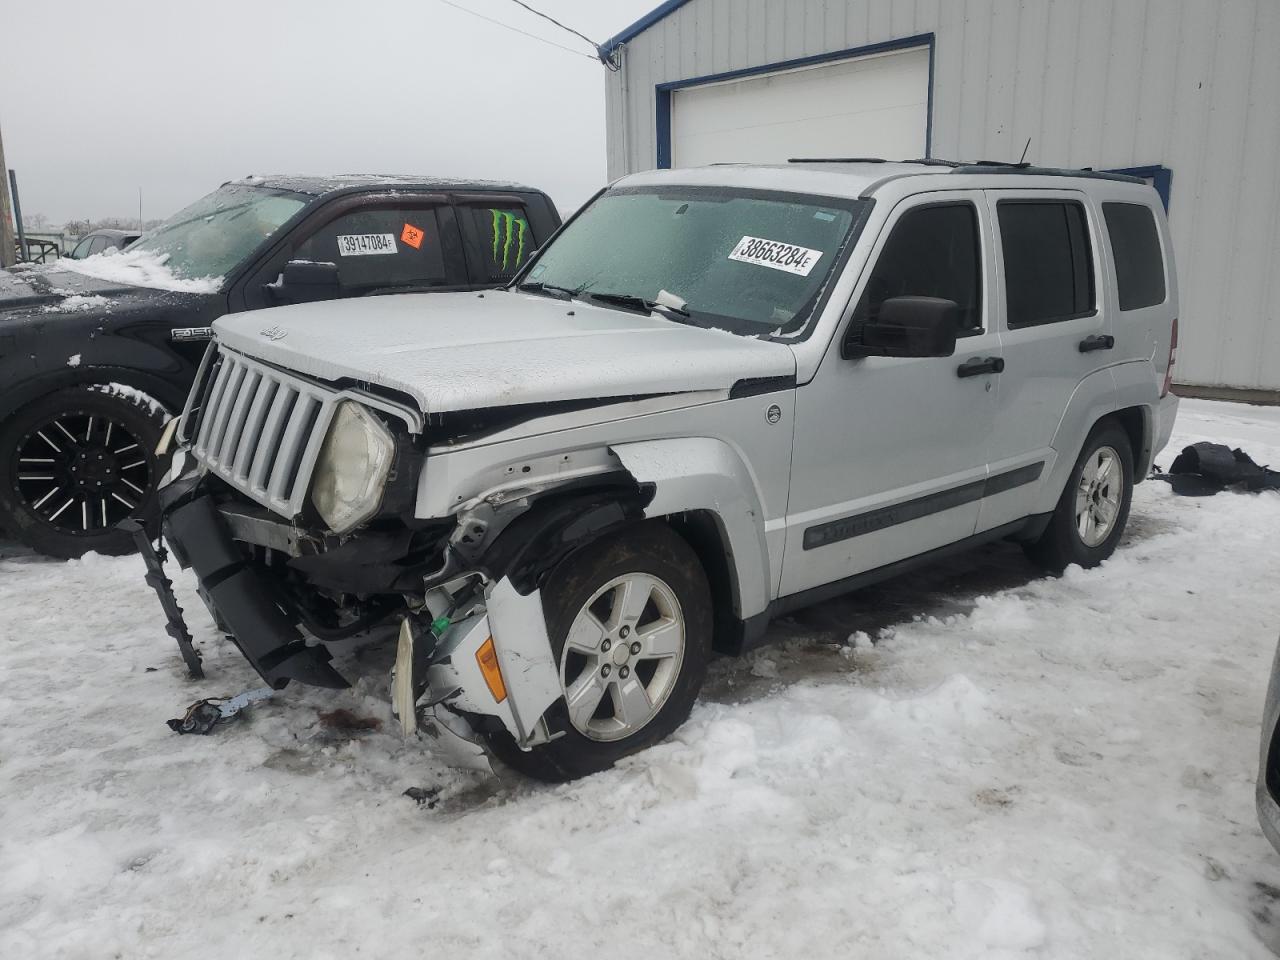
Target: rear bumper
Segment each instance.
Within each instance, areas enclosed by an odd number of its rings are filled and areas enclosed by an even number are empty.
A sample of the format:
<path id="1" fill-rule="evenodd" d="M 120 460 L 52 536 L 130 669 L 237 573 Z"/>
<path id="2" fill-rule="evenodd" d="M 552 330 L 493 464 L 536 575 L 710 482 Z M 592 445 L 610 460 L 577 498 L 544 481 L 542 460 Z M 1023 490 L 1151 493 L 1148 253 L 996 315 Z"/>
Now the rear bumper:
<path id="1" fill-rule="evenodd" d="M 1160 400 L 1155 410 L 1156 421 L 1153 432 L 1154 441 L 1151 452 L 1152 466 L 1157 455 L 1168 445 L 1173 429 L 1179 404 L 1179 399 L 1174 393 L 1170 393 Z"/>
<path id="2" fill-rule="evenodd" d="M 232 538 L 211 496 L 199 492 L 194 483 L 177 482 L 162 489 L 162 532 L 180 566 L 194 570 L 211 610 L 226 628 L 245 657 L 271 687 L 279 690 L 291 680 L 322 687 L 345 688 L 350 684 L 329 664 L 330 653 L 322 646 L 308 645 L 269 587 L 269 582 L 242 553 Z"/>

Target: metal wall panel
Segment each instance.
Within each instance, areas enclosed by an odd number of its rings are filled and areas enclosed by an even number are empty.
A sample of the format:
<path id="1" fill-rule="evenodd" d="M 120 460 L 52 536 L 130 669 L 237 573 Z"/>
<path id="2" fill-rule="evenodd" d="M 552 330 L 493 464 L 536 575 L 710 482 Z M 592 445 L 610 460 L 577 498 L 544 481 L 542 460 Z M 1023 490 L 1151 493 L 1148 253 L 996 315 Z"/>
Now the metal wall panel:
<path id="1" fill-rule="evenodd" d="M 930 33 L 935 34 L 932 154 L 948 158 L 1016 160 L 1030 137 L 1029 159 L 1039 164 L 1120 168 L 1160 164 L 1172 169 L 1170 217 L 1180 277 L 1182 314 L 1178 380 L 1196 384 L 1280 390 L 1280 152 L 1280 3 L 1275 0 L 691 0 L 625 44 L 622 72 L 607 75 L 608 170 L 611 178 L 656 165 L 656 85 Z"/>

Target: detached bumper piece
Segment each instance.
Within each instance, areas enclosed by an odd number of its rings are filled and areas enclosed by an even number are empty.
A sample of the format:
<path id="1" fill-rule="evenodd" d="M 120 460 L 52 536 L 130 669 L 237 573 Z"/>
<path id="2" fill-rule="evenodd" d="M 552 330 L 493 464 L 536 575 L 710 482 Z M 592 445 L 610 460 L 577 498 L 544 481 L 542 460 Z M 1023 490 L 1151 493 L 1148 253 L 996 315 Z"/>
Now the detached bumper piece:
<path id="1" fill-rule="evenodd" d="M 162 545 L 158 550 L 154 547 L 142 523 L 131 519 L 120 524 L 120 528 L 132 535 L 143 559 L 147 571 L 145 580 L 155 590 L 168 622 L 165 630 L 176 642 L 192 679 L 202 679 L 204 675 L 199 652 L 194 648 L 193 640 L 184 621 L 182 608 L 178 604 L 172 589 L 172 581 L 164 574 L 163 565 L 166 555 Z"/>
<path id="2" fill-rule="evenodd" d="M 329 664 L 330 654 L 322 646 L 308 646 L 292 621 L 279 607 L 261 576 L 249 564 L 233 542 L 211 497 L 203 494 L 167 510 L 163 523 L 164 533 L 181 565 L 194 569 L 210 604 L 245 657 L 273 689 L 282 689 L 291 679 L 309 685 L 338 689 L 349 687 L 349 683 Z"/>

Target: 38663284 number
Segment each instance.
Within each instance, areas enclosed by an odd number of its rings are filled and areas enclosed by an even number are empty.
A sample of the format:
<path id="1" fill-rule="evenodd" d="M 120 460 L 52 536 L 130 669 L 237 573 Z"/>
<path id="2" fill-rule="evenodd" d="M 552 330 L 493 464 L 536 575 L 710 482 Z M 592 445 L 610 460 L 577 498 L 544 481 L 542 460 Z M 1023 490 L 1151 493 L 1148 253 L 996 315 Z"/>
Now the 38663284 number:
<path id="1" fill-rule="evenodd" d="M 737 261 L 779 270 L 807 277 L 823 255 L 822 251 L 791 244 L 756 237 L 744 236 L 729 255 L 729 259 Z"/>

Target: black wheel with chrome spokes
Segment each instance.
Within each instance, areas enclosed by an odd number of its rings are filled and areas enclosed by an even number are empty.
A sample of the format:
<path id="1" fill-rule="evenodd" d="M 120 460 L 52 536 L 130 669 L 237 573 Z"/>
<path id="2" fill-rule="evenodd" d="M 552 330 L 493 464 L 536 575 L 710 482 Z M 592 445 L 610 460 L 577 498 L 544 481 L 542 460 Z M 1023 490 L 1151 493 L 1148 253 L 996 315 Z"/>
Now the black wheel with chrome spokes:
<path id="1" fill-rule="evenodd" d="M 61 414 L 34 428 L 14 452 L 18 457 L 15 471 L 19 493 L 32 512 L 59 531 L 82 535 L 113 529 L 117 523 L 132 515 L 145 500 L 152 485 L 152 463 L 139 440 L 127 426 L 115 418 L 90 414 Z"/>
<path id="2" fill-rule="evenodd" d="M 0 523 L 14 536 L 41 552 L 64 557 L 79 556 L 90 551 L 115 554 L 129 552 L 132 540 L 115 527 L 127 517 L 146 516 L 154 507 L 154 493 L 162 467 L 153 451 L 163 426 L 164 412 L 142 395 L 95 386 L 62 390 L 23 409 L 0 429 L 0 471 L 4 472 L 0 493 Z"/>

